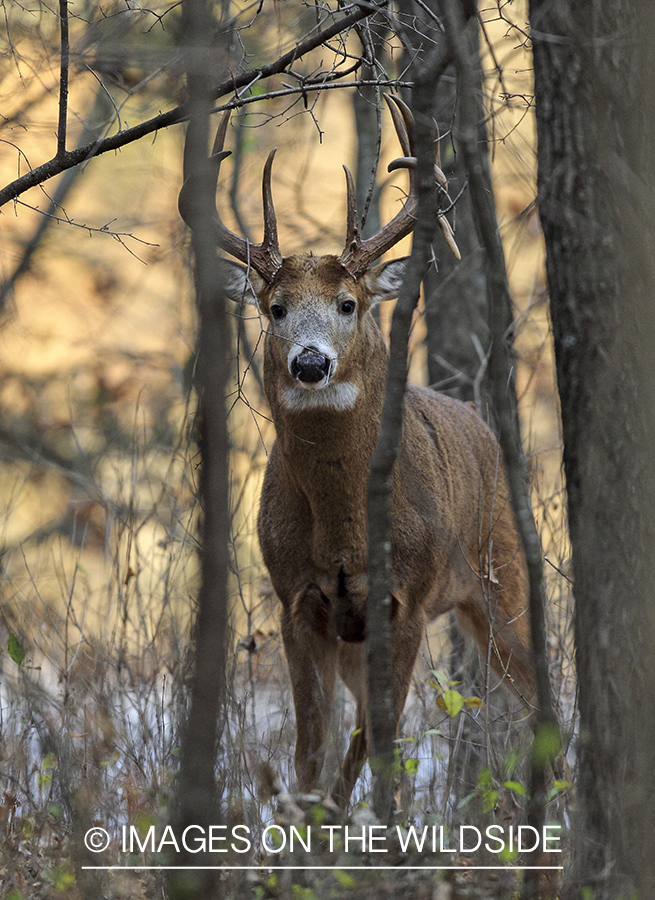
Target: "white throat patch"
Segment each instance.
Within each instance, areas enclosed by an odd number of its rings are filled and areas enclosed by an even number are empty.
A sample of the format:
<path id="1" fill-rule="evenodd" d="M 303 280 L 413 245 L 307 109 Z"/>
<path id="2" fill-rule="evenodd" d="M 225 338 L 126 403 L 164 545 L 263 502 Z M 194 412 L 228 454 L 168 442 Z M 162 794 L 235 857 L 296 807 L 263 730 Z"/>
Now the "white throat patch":
<path id="1" fill-rule="evenodd" d="M 352 382 L 342 382 L 340 383 L 330 383 L 324 388 L 311 390 L 299 386 L 284 388 L 282 395 L 283 406 L 292 411 L 297 411 L 321 409 L 328 409 L 342 411 L 351 408 L 356 402 L 359 392 L 359 387 Z"/>

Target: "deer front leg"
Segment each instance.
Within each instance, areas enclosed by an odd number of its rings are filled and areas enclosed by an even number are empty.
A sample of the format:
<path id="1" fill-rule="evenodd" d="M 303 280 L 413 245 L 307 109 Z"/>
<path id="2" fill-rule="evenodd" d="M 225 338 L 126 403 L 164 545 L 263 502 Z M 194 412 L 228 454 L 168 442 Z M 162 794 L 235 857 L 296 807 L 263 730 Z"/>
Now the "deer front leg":
<path id="1" fill-rule="evenodd" d="M 364 645 L 341 643 L 339 647 L 339 668 L 342 679 L 357 701 L 356 724 L 340 774 L 332 790 L 333 799 L 342 808 L 346 807 L 369 752 L 367 735 L 369 728 L 368 720 L 367 679 Z M 409 689 L 415 662 L 423 636 L 424 628 L 424 617 L 416 613 L 413 618 L 392 620 L 392 652 L 394 725 L 397 730 Z"/>
<path id="2" fill-rule="evenodd" d="M 282 608 L 282 634 L 291 680 L 296 717 L 297 737 L 295 756 L 295 765 L 299 791 L 308 791 L 315 787 L 321 774 L 325 755 L 327 734 L 334 693 L 337 653 L 337 640 L 333 622 L 329 614 L 329 606 L 317 585 L 309 585 L 295 599 L 289 608 Z"/>
<path id="3" fill-rule="evenodd" d="M 332 789 L 331 794 L 334 800 L 340 808 L 345 809 L 351 796 L 352 791 L 367 758 L 367 696 L 365 650 L 363 643 L 355 644 L 340 641 L 339 648 L 339 670 L 342 680 L 355 699 L 357 704 L 355 728 L 338 777 Z"/>

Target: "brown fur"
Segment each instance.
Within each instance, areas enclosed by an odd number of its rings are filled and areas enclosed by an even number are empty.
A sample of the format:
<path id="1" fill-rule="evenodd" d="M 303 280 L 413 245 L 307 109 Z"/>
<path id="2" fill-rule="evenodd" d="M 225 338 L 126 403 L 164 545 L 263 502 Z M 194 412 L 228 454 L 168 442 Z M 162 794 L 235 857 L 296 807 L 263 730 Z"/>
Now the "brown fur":
<path id="1" fill-rule="evenodd" d="M 383 338 L 369 311 L 372 304 L 394 294 L 404 262 L 377 267 L 355 281 L 334 256 L 287 258 L 271 285 L 260 281 L 255 287 L 262 312 L 272 324 L 265 342 L 264 383 L 277 433 L 263 485 L 258 531 L 264 559 L 282 606 L 282 634 L 292 682 L 298 732 L 295 759 L 300 791 L 312 788 L 320 777 L 337 670 L 357 701 L 357 728 L 332 795 L 345 805 L 366 757 L 367 697 L 363 638 L 366 625 L 367 569 L 367 486 L 369 463 L 378 434 L 388 358 Z M 392 489 L 392 668 L 396 723 L 402 712 L 426 623 L 451 609 L 463 629 L 471 633 L 500 675 L 527 699 L 532 693 L 526 570 L 496 439 L 473 408 L 427 389 L 410 385 L 406 393 L 402 436 Z M 314 323 L 317 331 L 343 323 L 333 309 L 345 292 L 357 301 L 356 323 L 347 338 L 338 337 L 338 364 L 332 383 L 349 382 L 360 391 L 349 409 L 291 409 L 283 402 L 284 392 L 295 385 L 288 362 L 290 339 L 283 340 L 270 312 L 272 303 L 284 303 L 289 320 Z M 231 263 L 241 291 L 245 290 L 243 270 Z"/>

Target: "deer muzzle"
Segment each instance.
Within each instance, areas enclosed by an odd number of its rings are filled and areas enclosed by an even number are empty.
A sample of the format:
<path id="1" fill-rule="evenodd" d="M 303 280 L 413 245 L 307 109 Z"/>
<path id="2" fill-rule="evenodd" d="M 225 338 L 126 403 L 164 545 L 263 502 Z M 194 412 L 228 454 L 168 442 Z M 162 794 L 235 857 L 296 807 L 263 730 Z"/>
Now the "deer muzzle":
<path id="1" fill-rule="evenodd" d="M 323 354 L 317 348 L 309 346 L 303 352 L 291 360 L 290 369 L 291 375 L 303 384 L 317 384 L 322 381 L 327 380 L 330 374 L 331 363 L 330 359 Z"/>

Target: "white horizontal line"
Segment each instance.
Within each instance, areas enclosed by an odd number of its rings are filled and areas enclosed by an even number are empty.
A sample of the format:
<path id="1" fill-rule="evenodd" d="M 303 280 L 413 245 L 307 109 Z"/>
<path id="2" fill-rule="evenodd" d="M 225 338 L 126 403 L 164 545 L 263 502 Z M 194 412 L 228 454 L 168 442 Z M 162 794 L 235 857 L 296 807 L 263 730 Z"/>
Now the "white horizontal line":
<path id="1" fill-rule="evenodd" d="M 331 871 L 358 870 L 364 871 L 379 870 L 427 870 L 431 871 L 452 870 L 466 871 L 483 870 L 562 870 L 564 866 L 513 866 L 509 865 L 497 866 L 367 866 L 276 866 L 262 864 L 250 866 L 227 865 L 217 866 L 119 866 L 82 866 L 82 870 L 102 870 L 106 871 L 117 870 L 221 870 L 324 870 Z"/>

